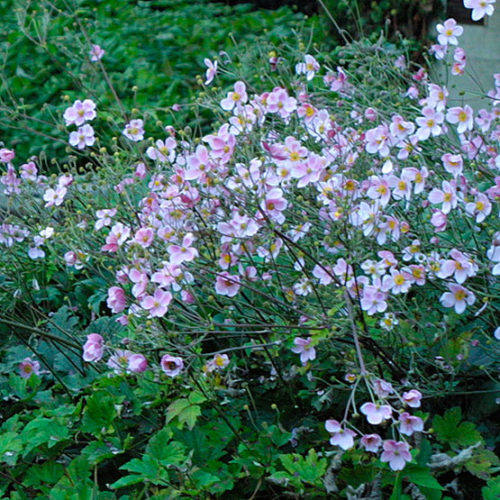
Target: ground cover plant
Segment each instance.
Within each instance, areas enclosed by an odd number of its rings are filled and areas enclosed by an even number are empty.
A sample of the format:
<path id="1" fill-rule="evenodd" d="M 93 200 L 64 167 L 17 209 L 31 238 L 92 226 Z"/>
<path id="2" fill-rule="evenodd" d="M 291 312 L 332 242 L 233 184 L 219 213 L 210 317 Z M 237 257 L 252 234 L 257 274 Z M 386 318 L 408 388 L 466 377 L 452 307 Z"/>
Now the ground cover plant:
<path id="1" fill-rule="evenodd" d="M 59 136 L 69 149 L 66 157 L 53 158 L 51 175 L 39 158 L 23 157 L 6 143 L 0 150 L 4 197 L 0 241 L 2 336 L 0 448 L 2 495 L 12 498 L 431 498 L 498 498 L 498 370 L 500 242 L 499 74 L 494 75 L 482 109 L 475 112 L 466 102 L 449 103 L 447 87 L 433 81 L 425 69 L 410 62 L 404 49 L 384 41 L 351 43 L 331 53 L 317 51 L 301 34 L 278 47 L 265 43 L 204 60 L 198 105 L 210 116 L 210 129 L 201 132 L 176 121 L 175 114 L 163 121 L 145 104 L 120 115 L 123 104 L 116 88 L 116 109 L 104 107 L 82 91 L 58 110 Z M 448 19 L 437 26 L 437 39 L 430 52 L 448 65 L 451 82 L 469 69 L 460 45 L 461 27 Z M 492 14 L 486 7 L 467 2 L 473 16 Z M 86 46 L 104 67 L 108 53 Z"/>

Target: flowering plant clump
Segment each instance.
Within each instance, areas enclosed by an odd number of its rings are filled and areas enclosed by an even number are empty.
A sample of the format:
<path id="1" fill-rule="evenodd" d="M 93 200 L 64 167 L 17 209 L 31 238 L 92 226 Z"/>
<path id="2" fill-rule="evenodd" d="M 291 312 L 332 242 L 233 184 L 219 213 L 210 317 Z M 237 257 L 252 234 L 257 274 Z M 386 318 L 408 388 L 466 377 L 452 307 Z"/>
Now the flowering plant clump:
<path id="1" fill-rule="evenodd" d="M 104 372 L 100 391 L 117 380 L 125 393 L 119 404 L 129 406 L 134 387 L 148 397 L 147 408 L 168 401 L 165 429 L 155 420 L 143 428 L 159 430 L 157 441 L 173 439 L 164 455 L 151 440 L 142 459 L 134 458 L 120 468 L 131 472 L 111 485 L 115 490 L 152 479 L 169 494 L 180 492 L 267 491 L 314 495 L 359 492 L 430 495 L 438 498 L 447 487 L 439 482 L 440 474 L 463 468 L 483 481 L 489 479 L 489 465 L 497 462 L 472 423 L 461 423 L 461 412 L 438 414 L 463 392 L 485 389 L 498 365 L 500 226 L 499 78 L 496 74 L 486 106 L 477 112 L 465 103 L 447 103 L 447 90 L 395 51 L 384 57 L 382 47 L 359 44 L 345 48 L 344 59 L 359 51 L 365 54 L 340 67 L 322 54 L 283 54 L 268 61 L 260 83 L 236 76 L 225 93 L 207 88 L 204 104 L 218 116 L 213 130 L 198 136 L 166 124 L 154 125 L 138 111 L 122 122 L 110 150 L 93 146 L 99 135 L 99 107 L 84 96 L 64 112 L 65 123 L 81 127 L 70 135 L 69 145 L 88 152 L 93 163 L 83 176 L 74 165 L 49 178 L 38 173 L 36 159 L 19 166 L 11 149 L 1 150 L 6 172 L 1 179 L 10 206 L 20 207 L 8 214 L 0 229 L 5 261 L 19 259 L 52 269 L 55 290 L 63 290 L 71 304 L 85 285 L 93 289 L 73 311 L 89 333 L 80 339 L 83 368 Z M 224 444 L 216 454 L 217 470 L 193 447 L 193 458 L 184 453 L 192 443 L 181 431 L 185 425 L 209 445 L 208 421 L 225 428 Z M 234 76 L 232 62 L 206 60 L 206 85 Z M 451 19 L 438 27 L 440 45 L 456 45 L 463 30 Z M 20 365 L 21 377 L 40 373 L 40 364 L 27 357 Z M 68 343 L 66 325 L 46 341 Z M 26 286 L 17 295 L 26 302 L 33 290 Z M 469 465 L 469 460 L 491 461 L 478 470 Z M 89 415 L 84 429 L 95 432 Z M 139 415 L 138 400 L 129 415 Z M 118 445 L 124 453 L 131 442 Z M 378 73 L 369 73 L 375 60 Z"/>

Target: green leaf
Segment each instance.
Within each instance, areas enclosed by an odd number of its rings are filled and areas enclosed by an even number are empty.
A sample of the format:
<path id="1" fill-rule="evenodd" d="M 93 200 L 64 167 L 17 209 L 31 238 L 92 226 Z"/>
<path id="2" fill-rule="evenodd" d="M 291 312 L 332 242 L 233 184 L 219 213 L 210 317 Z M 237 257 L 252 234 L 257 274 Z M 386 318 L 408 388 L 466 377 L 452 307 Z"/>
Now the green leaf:
<path id="1" fill-rule="evenodd" d="M 18 454 L 23 448 L 22 442 L 19 436 L 16 432 L 6 432 L 0 435 L 0 462 L 2 462 L 12 466 L 16 463 Z"/>
<path id="2" fill-rule="evenodd" d="M 412 465 L 408 465 L 403 471 L 408 480 L 416 485 L 438 490 L 445 490 L 439 483 L 432 475 L 428 468 Z"/>
<path id="3" fill-rule="evenodd" d="M 189 399 L 179 399 L 173 402 L 167 409 L 167 423 L 177 417 L 177 418 L 182 427 L 186 423 L 189 429 L 193 429 L 197 419 L 201 414 L 201 407 L 194 403 Z M 194 401 L 198 401 L 202 402 L 200 394 L 195 392 L 190 395 Z"/>
<path id="4" fill-rule="evenodd" d="M 110 426 L 117 415 L 115 405 L 122 401 L 123 398 L 115 398 L 105 391 L 98 391 L 88 398 L 87 401 L 82 422 L 82 432 L 88 432 L 96 436 L 100 436 L 103 432 L 105 433 Z"/>
<path id="5" fill-rule="evenodd" d="M 433 426 L 438 440 L 443 443 L 447 444 L 454 449 L 460 447 L 468 446 L 482 440 L 480 433 L 476 429 L 474 424 L 469 422 L 461 422 L 462 418 L 461 408 L 456 407 L 450 409 L 445 412 L 444 416 L 436 415 L 433 420 Z"/>
<path id="6" fill-rule="evenodd" d="M 70 434 L 67 426 L 60 423 L 59 419 L 51 418 L 38 417 L 27 424 L 22 433 L 21 437 L 25 445 L 24 457 L 32 450 L 45 443 L 50 448 L 57 444 L 60 441 L 68 438 Z"/>
<path id="7" fill-rule="evenodd" d="M 483 487 L 481 491 L 484 500 L 498 500 L 500 497 L 500 477 L 495 478 L 488 481 L 487 486 Z"/>

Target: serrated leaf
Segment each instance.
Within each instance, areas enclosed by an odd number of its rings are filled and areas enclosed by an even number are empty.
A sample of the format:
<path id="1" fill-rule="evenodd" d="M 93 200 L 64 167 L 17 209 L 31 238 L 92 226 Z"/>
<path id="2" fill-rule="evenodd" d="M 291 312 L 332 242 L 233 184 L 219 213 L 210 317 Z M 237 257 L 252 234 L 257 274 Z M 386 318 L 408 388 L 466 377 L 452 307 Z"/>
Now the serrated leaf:
<path id="1" fill-rule="evenodd" d="M 480 433 L 476 429 L 474 424 L 470 422 L 461 422 L 462 418 L 461 409 L 458 407 L 447 410 L 443 416 L 436 415 L 433 420 L 433 425 L 437 439 L 441 442 L 448 444 L 451 448 L 455 448 L 463 446 L 468 446 L 482 440 Z"/>
<path id="2" fill-rule="evenodd" d="M 439 483 L 432 475 L 428 468 L 410 465 L 404 469 L 404 473 L 410 481 L 416 485 L 438 490 L 445 490 Z"/>

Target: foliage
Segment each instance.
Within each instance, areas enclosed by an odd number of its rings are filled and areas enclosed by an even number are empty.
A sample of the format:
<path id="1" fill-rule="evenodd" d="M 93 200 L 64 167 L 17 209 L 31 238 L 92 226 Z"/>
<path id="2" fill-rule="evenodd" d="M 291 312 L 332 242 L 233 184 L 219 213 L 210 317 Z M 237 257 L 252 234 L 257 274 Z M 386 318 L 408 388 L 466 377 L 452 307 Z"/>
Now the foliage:
<path id="1" fill-rule="evenodd" d="M 52 131 L 70 153 L 54 156 L 53 174 L 47 177 L 40 164 L 6 147 L 0 151 L 5 170 L 1 178 L 5 198 L 0 229 L 0 312 L 1 338 L 0 395 L 7 404 L 0 421 L 1 494 L 13 498 L 326 498 L 449 498 L 453 495 L 495 497 L 498 490 L 497 378 L 500 250 L 499 206 L 498 81 L 480 112 L 446 103 L 446 88 L 431 82 L 424 69 L 407 61 L 408 44 L 364 40 L 327 52 L 316 50 L 304 33 L 277 46 L 246 44 L 210 60 L 192 113 L 207 120 L 203 129 L 176 124 L 175 114 L 166 119 L 159 101 L 130 102 L 118 76 L 105 68 L 114 53 L 108 46 L 94 77 L 113 99 L 76 102 L 94 97 L 80 87 L 64 105 L 48 105 L 46 110 L 61 127 Z M 206 71 L 200 59 L 194 73 Z"/>

